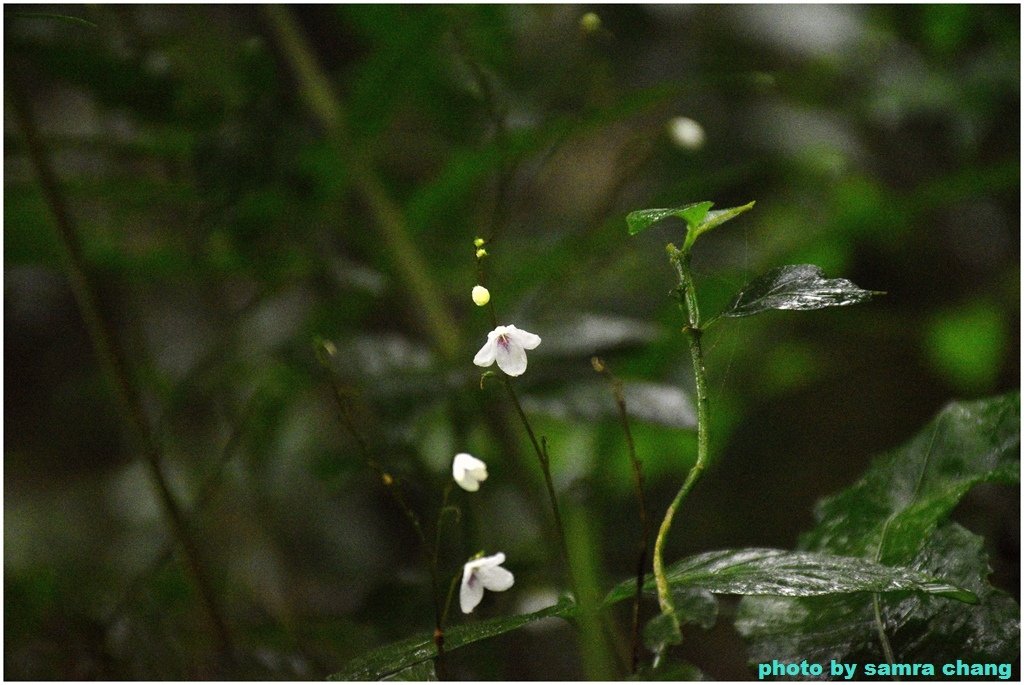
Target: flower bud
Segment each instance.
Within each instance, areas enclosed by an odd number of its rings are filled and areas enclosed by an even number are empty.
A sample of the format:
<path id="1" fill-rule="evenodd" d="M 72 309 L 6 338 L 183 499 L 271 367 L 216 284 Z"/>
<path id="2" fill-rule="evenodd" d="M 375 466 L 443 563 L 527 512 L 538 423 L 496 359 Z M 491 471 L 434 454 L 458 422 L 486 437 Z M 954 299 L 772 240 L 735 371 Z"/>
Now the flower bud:
<path id="1" fill-rule="evenodd" d="M 588 12 L 580 17 L 580 28 L 586 33 L 595 33 L 601 26 L 601 20 L 598 14 L 592 12 Z"/>
<path id="2" fill-rule="evenodd" d="M 490 294 L 487 288 L 480 285 L 475 285 L 472 290 L 472 301 L 478 306 L 485 306 L 490 300 Z"/>

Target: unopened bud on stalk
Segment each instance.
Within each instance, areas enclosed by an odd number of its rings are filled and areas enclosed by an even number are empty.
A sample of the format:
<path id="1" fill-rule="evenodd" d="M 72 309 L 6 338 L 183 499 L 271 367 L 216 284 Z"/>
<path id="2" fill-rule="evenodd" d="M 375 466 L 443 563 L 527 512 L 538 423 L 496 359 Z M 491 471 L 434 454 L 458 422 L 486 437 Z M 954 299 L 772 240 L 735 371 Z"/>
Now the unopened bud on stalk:
<path id="1" fill-rule="evenodd" d="M 474 303 L 478 306 L 485 306 L 490 300 L 490 294 L 487 288 L 481 285 L 475 285 L 472 290 L 472 298 Z"/>

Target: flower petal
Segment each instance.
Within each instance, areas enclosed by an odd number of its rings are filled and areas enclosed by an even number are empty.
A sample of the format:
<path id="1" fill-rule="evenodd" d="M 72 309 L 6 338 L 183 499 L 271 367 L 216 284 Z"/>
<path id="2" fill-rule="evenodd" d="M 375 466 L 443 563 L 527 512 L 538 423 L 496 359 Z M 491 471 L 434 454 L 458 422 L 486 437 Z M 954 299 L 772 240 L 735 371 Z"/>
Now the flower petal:
<path id="1" fill-rule="evenodd" d="M 475 572 L 481 586 L 492 591 L 505 591 L 512 587 L 514 583 L 514 577 L 512 573 L 498 565 L 480 568 Z"/>
<path id="2" fill-rule="evenodd" d="M 489 334 L 488 340 L 478 352 L 473 359 L 473 363 L 478 366 L 483 367 L 491 366 L 494 362 L 497 349 L 496 337 L 491 337 Z"/>
<path id="3" fill-rule="evenodd" d="M 541 338 L 537 335 L 524 330 L 518 329 L 513 325 L 509 325 L 506 334 L 510 341 L 522 347 L 527 350 L 535 349 L 541 342 Z"/>
<path id="4" fill-rule="evenodd" d="M 466 491 L 473 492 L 479 490 L 479 482 L 487 479 L 486 463 L 467 453 L 457 453 L 454 458 L 452 464 L 452 475 L 457 484 Z"/>
<path id="5" fill-rule="evenodd" d="M 527 357 L 523 347 L 510 338 L 507 345 L 497 345 L 496 348 L 495 358 L 500 369 L 509 376 L 518 376 L 525 372 L 527 365 Z"/>
<path id="6" fill-rule="evenodd" d="M 468 614 L 473 611 L 483 598 L 484 588 L 479 579 L 475 577 L 473 570 L 467 564 L 465 568 L 460 591 L 460 607 L 463 613 Z"/>

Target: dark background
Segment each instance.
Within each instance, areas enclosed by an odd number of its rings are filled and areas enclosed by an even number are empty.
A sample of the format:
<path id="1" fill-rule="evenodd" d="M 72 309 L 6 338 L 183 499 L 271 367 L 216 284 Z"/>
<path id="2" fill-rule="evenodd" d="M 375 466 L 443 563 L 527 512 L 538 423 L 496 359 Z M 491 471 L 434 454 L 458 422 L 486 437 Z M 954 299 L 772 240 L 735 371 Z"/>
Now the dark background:
<path id="1" fill-rule="evenodd" d="M 701 239 L 694 261 L 705 313 L 715 313 L 748 279 L 783 263 L 813 263 L 886 296 L 855 307 L 807 313 L 782 312 L 719 323 L 705 336 L 711 389 L 713 466 L 679 513 L 666 557 L 738 545 L 794 548 L 819 498 L 853 483 L 874 456 L 905 441 L 945 404 L 1020 387 L 1019 6 L 598 6 L 600 30 L 580 27 L 587 6 L 313 6 L 6 6 L 5 11 L 4 228 L 4 667 L 8 679 L 321 678 L 372 647 L 432 630 L 429 584 L 410 528 L 340 422 L 329 380 L 317 363 L 315 340 L 334 341 L 333 372 L 379 462 L 398 476 L 409 502 L 431 525 L 453 454 L 467 450 L 488 462 L 491 476 L 479 494 L 454 493 L 465 514 L 443 545 L 446 574 L 477 550 L 504 551 L 517 581 L 512 591 L 488 595 L 473 617 L 508 615 L 549 603 L 563 587 L 529 445 L 495 382 L 481 390 L 472 358 L 492 324 L 468 297 L 478 278 L 471 240 L 490 237 L 484 274 L 501 318 L 544 338 L 517 386 L 536 429 L 549 437 L 556 481 L 576 534 L 588 537 L 603 588 L 631 575 L 639 527 L 625 444 L 610 394 L 588 361 L 598 353 L 633 391 L 633 427 L 656 522 L 680 483 L 696 447 L 685 410 L 693 384 L 664 243 L 681 240 L 682 227 L 669 222 L 629 239 L 623 218 L 630 210 L 712 200 L 721 208 L 757 200 L 755 209 Z M 26 102 L 58 179 L 102 313 L 123 349 L 173 494 L 184 509 L 240 661 L 221 664 L 190 578 L 167 552 L 171 539 L 150 476 L 76 305 L 49 198 L 40 189 L 14 104 Z M 514 633 L 453 653 L 453 675 L 464 678 L 582 678 L 572 631 L 557 624 Z M 994 583 L 1019 596 L 1019 491 L 992 487 L 972 493 L 954 516 L 989 541 Z M 751 678 L 727 602 L 713 632 L 688 632 L 683 654 L 714 678 Z M 677 115 L 700 121 L 706 140 L 695 150 L 674 143 L 665 126 Z"/>

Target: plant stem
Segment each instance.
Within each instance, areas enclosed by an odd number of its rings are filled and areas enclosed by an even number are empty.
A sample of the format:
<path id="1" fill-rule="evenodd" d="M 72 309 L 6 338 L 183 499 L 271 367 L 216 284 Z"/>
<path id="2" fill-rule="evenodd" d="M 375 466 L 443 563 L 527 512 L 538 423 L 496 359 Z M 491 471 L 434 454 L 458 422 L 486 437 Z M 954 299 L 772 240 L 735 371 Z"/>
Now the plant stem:
<path id="1" fill-rule="evenodd" d="M 627 443 L 628 452 L 633 472 L 635 489 L 637 497 L 641 530 L 636 571 L 636 592 L 633 605 L 631 639 L 631 672 L 635 674 L 638 669 L 641 656 L 640 614 L 650 534 L 650 525 L 647 512 L 646 498 L 644 492 L 642 466 L 636 454 L 635 446 L 629 422 L 627 409 L 622 387 L 622 381 L 614 376 L 603 360 L 595 356 L 591 361 L 595 370 L 608 378 L 618 410 L 620 420 Z"/>
<path id="2" fill-rule="evenodd" d="M 433 548 L 430 544 L 418 516 L 405 499 L 394 476 L 387 472 L 373 457 L 367 440 L 359 429 L 346 395 L 335 377 L 329 361 L 333 347 L 321 340 L 317 345 L 316 354 L 328 380 L 344 426 L 356 442 L 366 464 L 379 475 L 382 484 L 409 522 L 419 541 L 421 553 L 430 576 L 435 625 L 433 636 L 437 652 L 435 663 L 437 675 L 440 680 L 447 680 L 444 646 L 444 620 L 448 610 L 441 605 L 438 565 L 440 541 L 440 528 L 450 493 L 450 486 L 445 488 L 441 507 L 439 511 Z"/>
<path id="3" fill-rule="evenodd" d="M 546 488 L 551 506 L 561 553 L 571 587 L 575 597 L 579 600 L 579 589 L 572 569 L 565 530 L 551 474 L 546 442 L 543 437 L 539 442 L 521 406 L 510 377 L 503 375 L 504 385 L 520 419 L 524 426 L 538 458 L 544 478 Z"/>
<path id="4" fill-rule="evenodd" d="M 669 255 L 679 277 L 682 297 L 681 307 L 687 318 L 687 325 L 684 329 L 688 339 L 697 395 L 697 428 L 698 446 L 696 460 L 676 496 L 668 507 L 655 541 L 653 565 L 660 607 L 663 614 L 669 615 L 678 630 L 679 622 L 664 566 L 663 556 L 665 543 L 675 515 L 682 502 L 698 480 L 706 467 L 708 455 L 709 433 L 709 408 L 706 373 L 701 342 L 701 323 L 695 285 L 690 268 L 690 253 L 688 249 L 680 250 L 669 244 Z"/>
<path id="5" fill-rule="evenodd" d="M 228 660 L 233 659 L 232 641 L 185 516 L 176 500 L 162 471 L 163 453 L 146 416 L 140 393 L 133 383 L 124 354 L 110 325 L 102 315 L 82 250 L 77 228 L 67 207 L 35 124 L 31 109 L 16 80 L 11 78 L 11 100 L 26 142 L 29 157 L 52 215 L 67 258 L 69 282 L 96 354 L 114 383 L 114 390 L 130 429 L 140 447 L 173 536 L 177 541 L 187 575 L 197 591 L 211 625 L 221 654 Z"/>
<path id="6" fill-rule="evenodd" d="M 355 150 L 349 136 L 341 102 L 302 31 L 289 9 L 276 5 L 263 5 L 263 13 L 284 56 L 296 77 L 302 99 L 326 131 L 338 154 L 348 167 L 355 189 L 373 216 L 375 226 L 392 259 L 394 267 L 407 292 L 412 298 L 426 328 L 440 354 L 448 360 L 455 358 L 460 348 L 460 337 L 457 324 L 446 305 L 436 282 L 431 278 L 422 254 L 409 234 L 407 221 L 400 207 L 387 191 L 378 174 Z"/>

